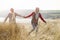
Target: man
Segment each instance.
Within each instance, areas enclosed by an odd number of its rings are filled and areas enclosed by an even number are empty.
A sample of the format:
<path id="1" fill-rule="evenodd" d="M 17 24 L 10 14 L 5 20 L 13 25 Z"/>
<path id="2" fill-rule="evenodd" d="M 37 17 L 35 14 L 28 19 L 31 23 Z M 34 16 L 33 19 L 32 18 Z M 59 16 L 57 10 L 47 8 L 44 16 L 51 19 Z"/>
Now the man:
<path id="1" fill-rule="evenodd" d="M 46 22 L 43 18 L 41 14 L 40 12 L 39 14 L 39 10 L 38 6 L 35 10 L 35 12 L 33 12 L 29 15 L 24 17 L 24 18 L 28 18 L 28 17 L 32 16 L 32 18 L 31 23 L 33 28 L 29 33 L 28 35 L 31 35 L 29 34 L 35 30 L 35 28 L 37 28 L 36 31 L 37 34 L 38 29 L 37 24 L 38 26 L 38 22 L 39 16 L 43 22 L 46 23 Z"/>
<path id="2" fill-rule="evenodd" d="M 13 7 L 12 9 L 11 7 L 10 12 L 6 18 L 5 17 L 4 24 L 9 17 L 9 23 L 11 24 L 12 23 L 16 23 L 16 16 L 22 17 L 22 16 L 16 13 L 15 14 Z"/>
<path id="3" fill-rule="evenodd" d="M 11 29 L 12 35 L 13 37 L 14 35 L 18 30 L 15 30 L 18 28 L 16 22 L 16 16 L 22 17 L 22 16 L 16 13 L 15 13 L 13 8 L 11 8 L 9 13 L 7 17 L 5 18 L 4 22 L 4 24 L 9 17 L 9 25 Z M 14 34 L 13 35 L 13 33 L 14 33 Z"/>

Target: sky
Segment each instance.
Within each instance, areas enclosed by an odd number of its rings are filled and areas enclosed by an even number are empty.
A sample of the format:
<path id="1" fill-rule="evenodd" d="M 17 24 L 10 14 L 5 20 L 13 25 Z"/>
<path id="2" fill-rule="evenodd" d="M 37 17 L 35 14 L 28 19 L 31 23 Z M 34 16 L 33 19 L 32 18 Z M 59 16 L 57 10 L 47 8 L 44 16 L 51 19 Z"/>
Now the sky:
<path id="1" fill-rule="evenodd" d="M 15 10 L 22 9 L 36 9 L 34 8 L 38 7 L 42 10 L 60 10 L 60 0 L 0 0 L 0 11 L 9 10 L 10 8 L 14 8 Z"/>
<path id="2" fill-rule="evenodd" d="M 8 12 L 5 13 L 6 10 L 8 10 L 9 12 L 10 8 L 14 8 L 15 10 L 20 10 L 20 9 L 33 9 L 34 10 L 36 7 L 39 7 L 40 8 L 40 10 L 60 10 L 60 0 L 0 0 L 0 12 L 3 12 L 3 13 L 0 13 L 0 16 L 4 16 L 4 15 L 7 16 Z M 1 18 L 0 20 L 2 20 Z M 3 13 L 4 13 L 4 14 Z M 5 14 L 6 14 L 6 15 Z"/>

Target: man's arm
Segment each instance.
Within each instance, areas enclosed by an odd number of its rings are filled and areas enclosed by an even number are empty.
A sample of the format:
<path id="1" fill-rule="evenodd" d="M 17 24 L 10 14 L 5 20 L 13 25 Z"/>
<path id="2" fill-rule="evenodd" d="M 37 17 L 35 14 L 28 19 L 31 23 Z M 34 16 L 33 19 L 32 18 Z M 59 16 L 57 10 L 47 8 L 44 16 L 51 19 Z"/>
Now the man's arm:
<path id="1" fill-rule="evenodd" d="M 44 23 L 46 23 L 46 22 L 43 18 L 41 14 L 39 12 L 39 16 Z"/>
<path id="2" fill-rule="evenodd" d="M 23 17 L 26 18 L 27 18 L 33 15 L 34 13 L 33 11 L 30 15 Z"/>
<path id="3" fill-rule="evenodd" d="M 9 16 L 9 13 L 8 16 L 5 18 L 4 23 L 5 23 Z"/>
<path id="4" fill-rule="evenodd" d="M 15 12 L 16 16 L 22 17 L 22 16 L 16 13 Z"/>

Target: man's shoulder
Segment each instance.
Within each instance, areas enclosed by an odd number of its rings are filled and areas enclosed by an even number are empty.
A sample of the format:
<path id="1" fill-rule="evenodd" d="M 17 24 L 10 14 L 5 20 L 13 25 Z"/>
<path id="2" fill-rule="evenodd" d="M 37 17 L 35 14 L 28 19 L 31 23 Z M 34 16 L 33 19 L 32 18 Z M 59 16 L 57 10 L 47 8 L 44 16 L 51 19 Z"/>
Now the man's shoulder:
<path id="1" fill-rule="evenodd" d="M 15 15 L 17 15 L 16 11 L 15 13 L 14 11 Z"/>
<path id="2" fill-rule="evenodd" d="M 8 15 L 12 14 L 10 13 L 9 11 Z"/>
<path id="3" fill-rule="evenodd" d="M 16 12 L 13 13 L 18 14 Z"/>

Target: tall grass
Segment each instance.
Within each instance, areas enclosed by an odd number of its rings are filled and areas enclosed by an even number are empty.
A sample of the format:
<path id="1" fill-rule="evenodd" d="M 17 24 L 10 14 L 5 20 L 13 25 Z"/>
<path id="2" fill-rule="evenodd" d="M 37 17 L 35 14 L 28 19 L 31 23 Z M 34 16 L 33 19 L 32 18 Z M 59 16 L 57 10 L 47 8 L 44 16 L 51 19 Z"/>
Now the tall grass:
<path id="1" fill-rule="evenodd" d="M 47 24 L 43 23 L 44 22 L 39 22 L 38 27 L 39 27 L 38 32 L 36 37 L 35 32 L 34 30 L 33 34 L 32 32 L 30 36 L 27 36 L 28 33 L 30 33 L 26 30 L 25 25 L 21 24 L 16 24 L 18 25 L 14 24 L 7 24 L 9 23 L 4 24 L 0 23 L 0 40 L 60 40 L 60 21 L 56 20 L 57 21 L 47 21 Z M 28 23 L 26 26 L 27 28 Z M 30 31 L 30 28 L 29 29 Z"/>
<path id="2" fill-rule="evenodd" d="M 0 40 L 19 40 L 19 38 L 18 38 L 20 33 L 20 29 L 14 24 L 7 24 L 9 23 L 4 24 L 0 23 Z"/>

